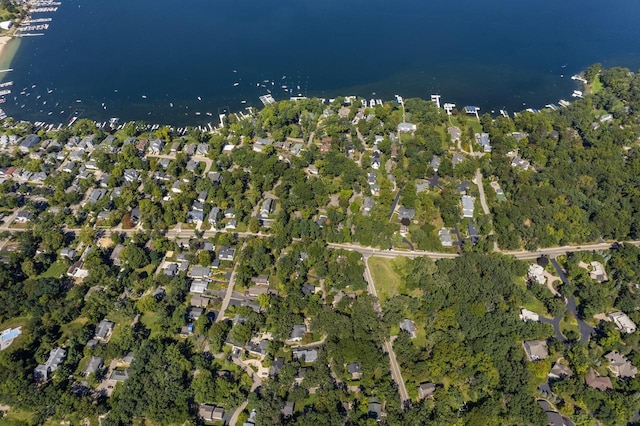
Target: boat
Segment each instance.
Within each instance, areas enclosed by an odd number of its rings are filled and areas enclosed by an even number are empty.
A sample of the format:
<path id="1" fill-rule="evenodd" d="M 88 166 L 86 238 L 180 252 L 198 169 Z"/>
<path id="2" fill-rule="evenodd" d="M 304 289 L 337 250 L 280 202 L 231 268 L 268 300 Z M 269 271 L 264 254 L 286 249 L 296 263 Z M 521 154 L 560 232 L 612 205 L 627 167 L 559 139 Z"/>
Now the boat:
<path id="1" fill-rule="evenodd" d="M 168 104 L 171 106 L 169 107 L 173 107 L 173 103 Z"/>
<path id="2" fill-rule="evenodd" d="M 239 82 L 235 82 L 234 85 L 234 87 L 239 86 Z"/>
<path id="3" fill-rule="evenodd" d="M 142 99 L 147 99 L 147 96 L 146 95 L 142 95 Z"/>
<path id="4" fill-rule="evenodd" d="M 197 98 L 200 102 L 202 99 L 199 95 Z"/>

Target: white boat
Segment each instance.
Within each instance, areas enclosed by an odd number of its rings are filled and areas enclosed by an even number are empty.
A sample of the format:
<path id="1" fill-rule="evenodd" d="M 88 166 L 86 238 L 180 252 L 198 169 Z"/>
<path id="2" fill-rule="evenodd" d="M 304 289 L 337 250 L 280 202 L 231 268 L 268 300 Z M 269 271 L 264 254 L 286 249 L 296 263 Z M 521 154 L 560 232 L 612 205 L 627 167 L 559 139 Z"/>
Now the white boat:
<path id="1" fill-rule="evenodd" d="M 147 99 L 147 96 L 146 95 L 142 95 L 142 99 Z"/>
<path id="2" fill-rule="evenodd" d="M 202 99 L 199 95 L 197 98 L 200 102 Z"/>
<path id="3" fill-rule="evenodd" d="M 235 82 L 234 84 L 234 88 L 235 87 L 239 86 L 239 82 Z"/>

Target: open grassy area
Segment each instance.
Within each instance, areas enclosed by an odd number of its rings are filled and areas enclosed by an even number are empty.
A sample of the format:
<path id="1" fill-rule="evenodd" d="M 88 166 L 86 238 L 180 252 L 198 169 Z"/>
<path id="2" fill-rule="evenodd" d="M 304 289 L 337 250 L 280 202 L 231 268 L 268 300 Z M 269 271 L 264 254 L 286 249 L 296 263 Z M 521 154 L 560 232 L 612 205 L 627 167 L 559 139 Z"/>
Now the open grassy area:
<path id="1" fill-rule="evenodd" d="M 68 266 L 63 260 L 58 260 L 52 264 L 47 271 L 43 272 L 40 276 L 40 278 L 57 278 L 66 273 Z"/>
<path id="2" fill-rule="evenodd" d="M 394 260 L 385 258 L 371 257 L 368 261 L 369 266 L 377 293 L 381 303 L 390 298 L 394 295 L 399 293 L 399 289 L 401 286 L 401 277 L 394 271 L 393 264 Z"/>
<path id="3" fill-rule="evenodd" d="M 160 316 L 155 312 L 150 311 L 144 313 L 140 319 L 140 320 L 150 331 L 150 339 L 157 335 L 161 334 L 160 320 Z"/>
<path id="4" fill-rule="evenodd" d="M 589 86 L 592 94 L 595 94 L 602 90 L 603 86 L 599 75 L 596 75 L 594 79 L 592 81 Z"/>

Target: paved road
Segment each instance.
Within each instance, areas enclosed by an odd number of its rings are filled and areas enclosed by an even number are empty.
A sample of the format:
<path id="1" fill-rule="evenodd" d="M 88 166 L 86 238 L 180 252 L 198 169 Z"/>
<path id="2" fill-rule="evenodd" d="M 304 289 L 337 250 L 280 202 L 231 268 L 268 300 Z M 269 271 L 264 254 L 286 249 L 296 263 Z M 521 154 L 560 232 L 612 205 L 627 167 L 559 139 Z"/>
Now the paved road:
<path id="1" fill-rule="evenodd" d="M 239 366 L 252 378 L 253 382 L 250 392 L 254 392 L 262 383 L 262 379 L 248 366 L 236 358 L 231 359 L 235 364 Z M 234 412 L 230 419 L 229 424 L 233 426 L 237 424 L 239 416 L 246 407 L 249 399 L 245 399 L 245 400 Z"/>
<path id="2" fill-rule="evenodd" d="M 595 332 L 594 328 L 590 326 L 581 319 L 578 315 L 577 309 L 574 297 L 572 296 L 566 297 L 567 303 L 566 305 L 568 310 L 573 314 L 577 321 L 580 334 L 580 343 L 586 343 L 589 341 L 590 335 Z M 568 279 L 564 271 L 557 262 L 555 258 L 551 258 L 551 262 L 563 283 L 569 284 Z"/>
<path id="3" fill-rule="evenodd" d="M 221 308 L 218 315 L 215 320 L 215 322 L 219 322 L 225 319 L 225 313 L 228 306 L 230 302 L 233 293 L 233 289 L 235 282 L 236 274 L 238 266 L 241 262 L 237 259 L 232 272 L 227 289 L 225 296 L 223 300 Z M 245 241 L 240 250 L 235 254 L 239 257 L 246 246 L 247 242 Z"/>
<path id="4" fill-rule="evenodd" d="M 565 336 L 561 333 L 560 324 L 561 319 L 564 317 L 564 313 L 563 313 L 552 319 L 547 318 L 542 316 L 539 316 L 539 321 L 545 323 L 552 325 L 555 331 L 556 339 L 560 341 L 561 342 L 566 342 L 566 340 Z"/>
<path id="5" fill-rule="evenodd" d="M 489 215 L 490 211 L 487 203 L 486 200 L 483 184 L 483 177 L 479 168 L 476 171 L 474 182 L 477 184 L 482 208 L 485 215 Z"/>

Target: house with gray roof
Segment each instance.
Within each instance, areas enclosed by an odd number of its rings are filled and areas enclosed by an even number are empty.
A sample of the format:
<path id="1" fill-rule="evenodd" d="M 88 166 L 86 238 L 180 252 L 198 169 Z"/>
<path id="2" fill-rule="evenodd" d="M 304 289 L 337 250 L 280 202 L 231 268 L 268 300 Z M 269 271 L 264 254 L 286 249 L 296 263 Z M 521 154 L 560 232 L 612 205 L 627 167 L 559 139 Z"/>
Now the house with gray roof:
<path id="1" fill-rule="evenodd" d="M 304 362 L 308 363 L 312 363 L 316 361 L 318 357 L 318 354 L 316 349 L 300 349 L 298 350 L 294 350 L 292 353 L 294 357 Z"/>
<path id="2" fill-rule="evenodd" d="M 304 335 L 307 331 L 307 329 L 305 325 L 293 325 L 291 333 L 288 340 L 293 342 L 297 342 L 301 341 Z"/>
<path id="3" fill-rule="evenodd" d="M 545 360 L 548 356 L 548 350 L 546 342 L 542 340 L 533 340 L 531 341 L 525 341 L 523 344 L 525 350 L 528 358 L 530 361 Z"/>
<path id="4" fill-rule="evenodd" d="M 416 326 L 413 320 L 409 319 L 404 319 L 400 324 L 400 329 L 405 332 L 409 334 L 411 338 L 415 338 L 416 336 Z"/>
<path id="5" fill-rule="evenodd" d="M 416 212 L 415 209 L 410 209 L 404 207 L 404 206 L 400 206 L 398 210 L 398 215 L 400 220 L 410 220 L 414 218 Z"/>
<path id="6" fill-rule="evenodd" d="M 615 350 L 611 352 L 604 356 L 610 363 L 608 367 L 615 377 L 630 378 L 634 378 L 638 372 L 637 367 L 633 366 L 629 360 L 624 356 Z"/>
<path id="7" fill-rule="evenodd" d="M 96 327 L 94 338 L 100 341 L 107 342 L 111 336 L 113 330 L 116 324 L 106 319 L 103 319 Z"/>
<path id="8" fill-rule="evenodd" d="M 370 197 L 366 197 L 364 198 L 363 207 L 363 214 L 367 217 L 370 213 L 375 204 L 375 201 Z"/>
<path id="9" fill-rule="evenodd" d="M 422 383 L 418 386 L 418 390 L 419 398 L 422 399 L 428 398 L 432 397 L 436 389 L 436 387 L 434 383 L 424 382 L 426 383 Z"/>
<path id="10" fill-rule="evenodd" d="M 92 356 L 88 363 L 86 368 L 85 369 L 84 374 L 85 376 L 89 376 L 91 374 L 95 374 L 103 365 L 103 359 L 99 357 L 93 356 Z"/>
<path id="11" fill-rule="evenodd" d="M 462 198 L 462 208 L 463 212 L 462 216 L 465 218 L 471 218 L 473 217 L 474 209 L 474 199 L 471 197 L 467 195 L 463 195 Z"/>
<path id="12" fill-rule="evenodd" d="M 49 374 L 56 371 L 65 359 L 66 355 L 66 351 L 59 347 L 52 350 L 51 351 L 47 360 L 45 363 L 37 366 L 34 371 L 34 375 L 36 379 L 47 381 L 49 377 Z"/>
<path id="13" fill-rule="evenodd" d="M 26 153 L 38 143 L 40 142 L 40 138 L 36 135 L 34 134 L 30 134 L 23 139 L 19 146 L 20 151 L 24 153 Z"/>
<path id="14" fill-rule="evenodd" d="M 453 246 L 453 242 L 452 240 L 450 231 L 446 228 L 441 228 L 439 232 L 439 236 L 441 243 L 444 247 L 451 247 Z"/>
<path id="15" fill-rule="evenodd" d="M 492 151 L 492 149 L 488 133 L 476 133 L 475 136 L 476 142 L 482 147 L 484 152 L 488 153 Z"/>
<path id="16" fill-rule="evenodd" d="M 233 261 L 233 260 L 235 256 L 235 249 L 234 247 L 226 246 L 221 246 L 219 250 L 218 255 L 219 259 L 222 260 Z"/>

